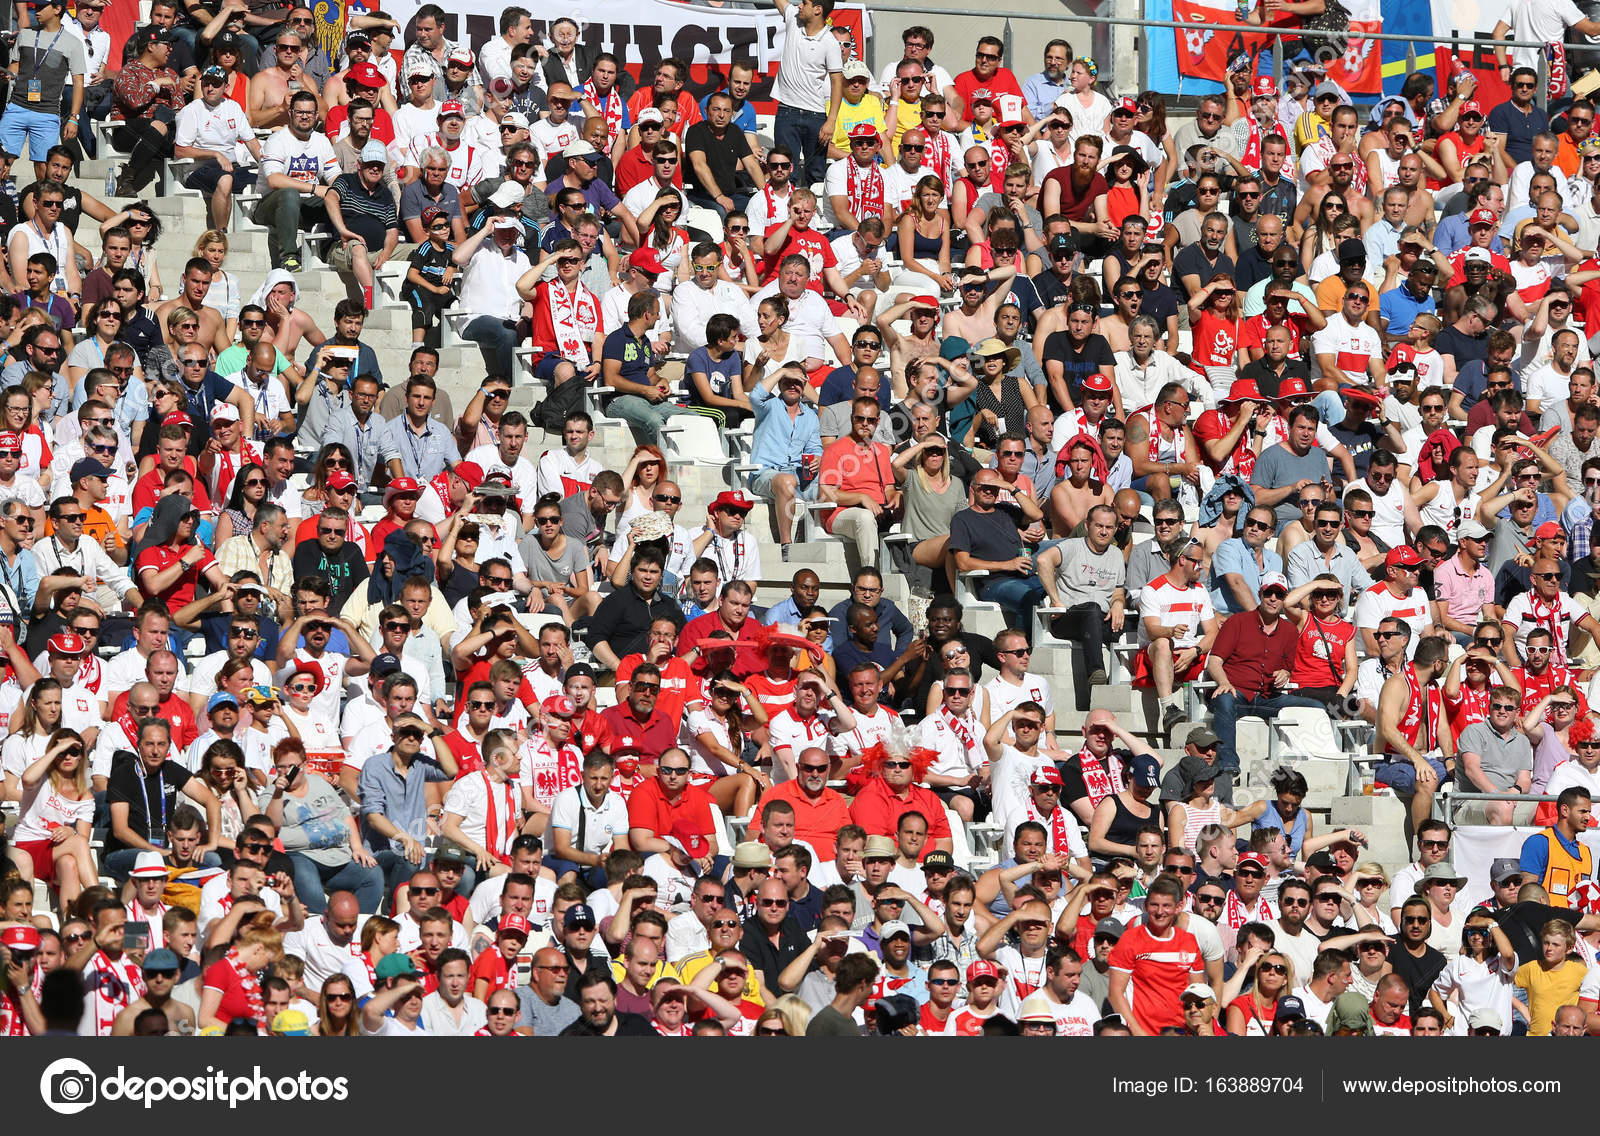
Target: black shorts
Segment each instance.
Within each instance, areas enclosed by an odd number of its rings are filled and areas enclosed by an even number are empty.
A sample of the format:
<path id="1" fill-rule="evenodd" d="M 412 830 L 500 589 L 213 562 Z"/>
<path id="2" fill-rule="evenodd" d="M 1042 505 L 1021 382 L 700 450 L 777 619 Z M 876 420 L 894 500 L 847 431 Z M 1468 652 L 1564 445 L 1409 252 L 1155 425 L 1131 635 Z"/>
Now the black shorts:
<path id="1" fill-rule="evenodd" d="M 197 190 L 209 195 L 214 192 L 224 173 L 219 164 L 214 160 L 205 160 L 196 164 L 184 180 L 184 187 Z M 238 193 L 252 186 L 257 181 L 257 173 L 252 169 L 244 169 L 235 165 L 232 171 L 233 181 L 233 192 Z"/>

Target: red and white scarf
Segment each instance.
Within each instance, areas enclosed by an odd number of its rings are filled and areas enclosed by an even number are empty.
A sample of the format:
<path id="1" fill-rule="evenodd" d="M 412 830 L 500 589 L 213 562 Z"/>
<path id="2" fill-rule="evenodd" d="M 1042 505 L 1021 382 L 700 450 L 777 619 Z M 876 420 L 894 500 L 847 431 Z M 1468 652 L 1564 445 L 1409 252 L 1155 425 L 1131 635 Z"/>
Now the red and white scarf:
<path id="1" fill-rule="evenodd" d="M 18 995 L 14 992 L 0 992 L 0 1036 L 20 1037 L 29 1035 L 22 1012 Z"/>
<path id="2" fill-rule="evenodd" d="M 144 994 L 146 989 L 140 968 L 125 955 L 114 961 L 106 957 L 103 951 L 97 951 L 90 961 L 87 983 L 90 988 L 86 995 L 87 1012 L 93 1016 L 95 1036 L 110 1036 L 116 1016 Z"/>
<path id="3" fill-rule="evenodd" d="M 1260 896 L 1247 908 L 1235 892 L 1230 891 L 1227 895 L 1222 922 L 1231 929 L 1237 930 L 1247 922 L 1269 922 L 1274 918 L 1271 904 Z"/>
<path id="4" fill-rule="evenodd" d="M 610 151 L 623 130 L 623 121 L 625 104 L 614 85 L 602 101 L 592 79 L 585 82 L 581 89 L 582 97 L 600 110 L 606 122 L 608 134 L 605 150 Z"/>
<path id="5" fill-rule="evenodd" d="M 1258 123 L 1252 116 L 1247 122 L 1249 134 L 1242 163 L 1249 169 L 1260 171 L 1262 133 Z M 1267 134 L 1276 135 L 1288 142 L 1288 135 L 1281 123 L 1276 121 Z"/>
<path id="6" fill-rule="evenodd" d="M 1067 810 L 1058 805 L 1053 811 L 1049 818 L 1045 818 L 1038 810 L 1030 794 L 1027 804 L 1027 819 L 1046 826 L 1051 834 L 1050 851 L 1056 855 L 1063 857 L 1070 857 L 1070 845 L 1067 827 Z"/>
<path id="7" fill-rule="evenodd" d="M 1124 773 L 1121 761 L 1113 754 L 1108 754 L 1107 759 L 1109 770 L 1085 747 L 1077 755 L 1084 784 L 1091 802 L 1091 808 L 1097 807 L 1100 801 L 1119 792 L 1124 782 Z"/>
<path id="8" fill-rule="evenodd" d="M 247 464 L 263 464 L 264 458 L 258 446 L 252 441 L 246 440 L 241 442 L 240 453 L 236 454 L 225 450 L 217 454 L 212 470 L 212 500 L 217 501 L 226 501 L 229 495 L 233 479 L 241 468 Z"/>
<path id="9" fill-rule="evenodd" d="M 238 979 L 240 988 L 247 1000 L 249 1017 L 257 1023 L 258 1027 L 266 1027 L 266 1014 L 263 993 L 258 975 L 243 963 L 236 948 L 230 948 L 221 960 L 232 969 Z"/>
<path id="10" fill-rule="evenodd" d="M 1251 445 L 1251 434 L 1247 428 L 1241 435 L 1235 449 L 1222 464 L 1221 473 L 1236 473 L 1242 480 L 1249 482 L 1258 455 Z M 1221 424 L 1224 434 L 1234 426 L 1234 420 L 1219 408 L 1216 413 Z"/>
<path id="11" fill-rule="evenodd" d="M 1551 633 L 1553 644 L 1551 655 L 1551 667 L 1568 662 L 1567 646 L 1570 618 L 1564 612 L 1563 596 L 1559 593 L 1555 603 L 1547 603 L 1535 591 L 1529 590 L 1528 595 L 1529 612 L 1528 618 L 1535 625 L 1545 628 Z"/>
<path id="12" fill-rule="evenodd" d="M 1179 432 L 1175 430 L 1171 438 L 1164 438 L 1162 434 L 1163 426 L 1157 416 L 1156 409 L 1153 407 L 1140 415 L 1147 421 L 1149 436 L 1149 447 L 1147 457 L 1149 461 L 1156 462 L 1161 460 L 1160 450 L 1163 442 L 1169 442 L 1177 447 Z"/>
<path id="13" fill-rule="evenodd" d="M 949 136 L 945 131 L 938 129 L 925 129 L 927 149 L 924 154 L 922 168 L 935 174 L 943 184 L 948 194 L 954 190 L 951 181 L 951 174 L 954 164 L 954 149 Z"/>
<path id="14" fill-rule="evenodd" d="M 510 846 L 516 835 L 517 827 L 515 823 L 516 797 L 515 789 L 509 781 L 501 783 L 504 800 L 503 821 L 501 812 L 496 809 L 496 784 L 485 770 L 481 775 L 485 783 L 486 795 L 485 846 L 500 862 L 510 865 Z"/>
<path id="15" fill-rule="evenodd" d="M 559 353 L 566 360 L 581 368 L 589 365 L 591 361 L 590 347 L 599 325 L 599 306 L 592 292 L 579 282 L 571 291 L 557 278 L 546 284 L 549 310 Z"/>
<path id="16" fill-rule="evenodd" d="M 434 489 L 438 496 L 447 517 L 455 513 L 457 509 L 450 500 L 449 470 L 443 470 L 429 480 L 428 484 Z M 354 521 L 353 514 L 350 519 L 353 525 Z"/>
<path id="17" fill-rule="evenodd" d="M 869 163 L 864 172 L 852 156 L 846 159 L 846 195 L 850 213 L 859 221 L 869 216 L 882 217 L 884 210 L 885 184 L 876 162 Z"/>
<path id="18" fill-rule="evenodd" d="M 947 707 L 941 705 L 939 714 L 947 726 L 962 742 L 969 754 L 973 752 L 977 743 L 971 731 L 963 719 L 952 714 Z"/>
<path id="19" fill-rule="evenodd" d="M 1429 754 L 1438 747 L 1438 731 L 1441 701 L 1441 690 L 1431 682 L 1425 691 L 1417 677 L 1414 665 L 1408 662 L 1401 671 L 1408 688 L 1408 704 L 1398 728 L 1412 746 L 1425 755 Z M 1419 732 L 1422 744 L 1417 744 Z"/>

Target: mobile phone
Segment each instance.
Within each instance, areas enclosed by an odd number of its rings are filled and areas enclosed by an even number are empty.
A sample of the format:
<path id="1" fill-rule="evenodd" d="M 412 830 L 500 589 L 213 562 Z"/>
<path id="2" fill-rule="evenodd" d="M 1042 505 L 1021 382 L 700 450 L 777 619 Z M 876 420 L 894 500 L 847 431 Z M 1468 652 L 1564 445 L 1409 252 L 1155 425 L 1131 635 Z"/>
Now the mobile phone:
<path id="1" fill-rule="evenodd" d="M 123 948 L 124 952 L 143 951 L 148 949 L 150 938 L 150 927 L 147 921 L 140 920 L 126 922 L 124 926 L 124 939 Z"/>

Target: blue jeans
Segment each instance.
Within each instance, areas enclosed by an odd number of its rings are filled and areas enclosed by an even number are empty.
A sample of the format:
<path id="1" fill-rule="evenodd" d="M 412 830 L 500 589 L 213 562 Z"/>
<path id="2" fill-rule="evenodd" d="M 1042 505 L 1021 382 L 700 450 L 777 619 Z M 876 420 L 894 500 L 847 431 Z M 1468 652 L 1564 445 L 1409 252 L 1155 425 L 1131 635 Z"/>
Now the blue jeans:
<path id="1" fill-rule="evenodd" d="M 0 146 L 13 154 L 22 155 L 25 143 L 29 159 L 42 163 L 48 150 L 60 142 L 61 118 L 56 114 L 34 110 L 8 103 L 0 120 Z M 13 80 L 14 84 L 24 80 Z"/>
<path id="2" fill-rule="evenodd" d="M 605 887 L 607 883 L 605 869 L 601 866 L 582 866 L 570 861 L 546 855 L 542 866 L 549 867 L 560 881 L 568 872 L 575 873 L 578 882 L 591 891 Z"/>
<path id="3" fill-rule="evenodd" d="M 326 909 L 327 894 L 344 889 L 355 893 L 361 913 L 376 913 L 383 896 L 384 874 L 380 867 L 363 867 L 352 859 L 339 866 L 328 866 L 319 864 L 303 854 L 292 852 L 288 854 L 292 864 L 295 890 L 303 905 L 313 914 L 322 914 Z"/>
<path id="4" fill-rule="evenodd" d="M 135 864 L 137 858 L 143 850 L 130 848 L 126 848 L 103 854 L 100 861 L 101 873 L 120 882 L 126 882 Z M 222 867 L 220 857 L 214 852 L 207 852 L 202 861 L 205 867 L 218 868 Z"/>
<path id="5" fill-rule="evenodd" d="M 1324 391 L 1314 396 L 1311 404 L 1318 410 L 1324 425 L 1329 425 L 1343 421 L 1346 415 L 1346 409 L 1343 400 L 1337 391 Z"/>
<path id="6" fill-rule="evenodd" d="M 1036 573 L 1023 577 L 1010 577 L 986 580 L 981 599 L 999 604 L 1005 614 L 1011 618 L 1010 626 L 1022 631 L 1031 645 L 1033 612 L 1046 597 L 1043 586 Z"/>
<path id="7" fill-rule="evenodd" d="M 484 364 L 488 373 L 511 380 L 515 363 L 514 354 L 518 341 L 515 327 L 503 320 L 489 315 L 481 315 L 470 321 L 461 331 L 462 337 L 477 344 L 483 354 Z"/>
<path id="8" fill-rule="evenodd" d="M 1236 745 L 1236 731 L 1238 719 L 1247 716 L 1266 716 L 1288 707 L 1324 708 L 1322 701 L 1293 694 L 1280 694 L 1249 699 L 1236 693 L 1216 694 L 1210 703 L 1214 716 L 1213 729 L 1219 741 L 1218 764 L 1220 768 L 1236 775 L 1240 769 Z"/>
<path id="9" fill-rule="evenodd" d="M 618 396 L 612 400 L 608 407 L 609 414 L 628 423 L 637 444 L 646 445 L 660 445 L 660 427 L 670 418 L 679 415 L 696 413 L 689 408 L 670 402 L 652 403 L 641 397 L 632 394 Z"/>
<path id="10" fill-rule="evenodd" d="M 818 135 L 826 120 L 826 113 L 803 111 L 780 105 L 774 120 L 774 144 L 786 146 L 796 157 L 795 184 L 807 186 L 825 178 L 826 147 Z"/>
<path id="11" fill-rule="evenodd" d="M 392 896 L 398 887 L 408 882 L 412 875 L 427 865 L 426 855 L 422 864 L 414 864 L 402 854 L 386 847 L 373 853 L 383 877 L 383 895 Z"/>

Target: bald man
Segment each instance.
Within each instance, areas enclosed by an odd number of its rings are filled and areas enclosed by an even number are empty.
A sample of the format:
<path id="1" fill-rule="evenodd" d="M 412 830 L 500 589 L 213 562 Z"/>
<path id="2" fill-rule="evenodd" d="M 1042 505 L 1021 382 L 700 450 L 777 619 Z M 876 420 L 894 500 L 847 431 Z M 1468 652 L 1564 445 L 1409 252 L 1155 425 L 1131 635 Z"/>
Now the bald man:
<path id="1" fill-rule="evenodd" d="M 563 994 L 568 964 L 564 951 L 556 948 L 546 947 L 534 952 L 530 985 L 516 988 L 520 1009 L 518 1020 L 519 1027 L 530 1027 L 534 1036 L 556 1036 L 580 1016 L 579 1006 Z"/>

